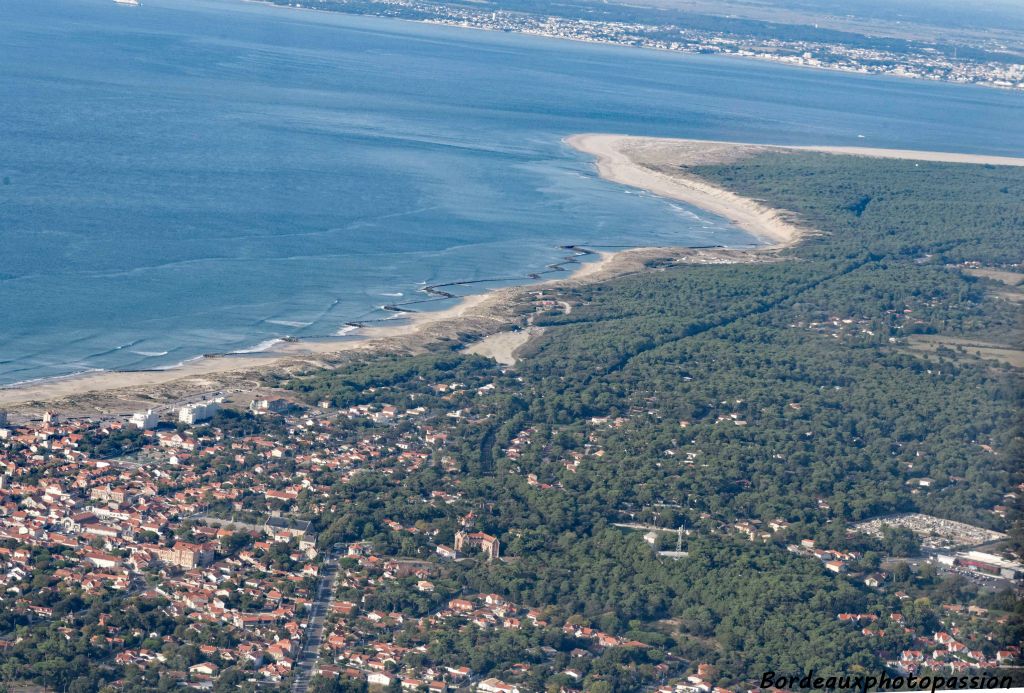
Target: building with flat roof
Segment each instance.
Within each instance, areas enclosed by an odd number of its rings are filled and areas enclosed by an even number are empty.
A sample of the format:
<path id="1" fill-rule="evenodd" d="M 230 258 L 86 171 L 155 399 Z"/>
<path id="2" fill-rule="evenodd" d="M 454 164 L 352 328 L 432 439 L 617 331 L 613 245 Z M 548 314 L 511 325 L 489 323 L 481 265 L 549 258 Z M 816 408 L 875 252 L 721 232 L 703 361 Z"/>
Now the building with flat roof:
<path id="1" fill-rule="evenodd" d="M 1024 565 L 1018 561 L 1011 561 L 994 554 L 977 551 L 968 551 L 957 554 L 956 560 L 957 564 L 970 569 L 1009 579 L 1020 579 L 1024 574 Z"/>
<path id="2" fill-rule="evenodd" d="M 309 530 L 311 526 L 311 521 L 293 519 L 276 516 L 272 516 L 264 523 L 264 532 L 278 541 L 287 541 L 295 537 L 301 538 L 311 534 Z"/>
<path id="3" fill-rule="evenodd" d="M 190 425 L 212 418 L 220 409 L 220 403 L 216 401 L 211 402 L 202 402 L 190 404 L 182 407 L 179 413 L 179 421 L 183 422 Z"/>
<path id="4" fill-rule="evenodd" d="M 136 412 L 130 418 L 129 423 L 137 428 L 145 430 L 156 428 L 159 423 L 159 415 L 151 409 L 144 412 Z"/>

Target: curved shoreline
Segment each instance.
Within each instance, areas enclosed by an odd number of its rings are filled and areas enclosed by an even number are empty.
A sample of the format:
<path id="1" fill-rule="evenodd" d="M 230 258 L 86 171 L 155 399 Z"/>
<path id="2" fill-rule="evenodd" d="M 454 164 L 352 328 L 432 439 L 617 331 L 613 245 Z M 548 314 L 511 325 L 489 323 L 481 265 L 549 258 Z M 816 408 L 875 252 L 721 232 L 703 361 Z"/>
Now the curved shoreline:
<path id="1" fill-rule="evenodd" d="M 562 140 L 570 147 L 595 157 L 597 170 L 602 178 L 678 200 L 724 217 L 740 228 L 768 243 L 770 248 L 778 249 L 793 245 L 814 231 L 802 227 L 783 211 L 767 207 L 754 200 L 740 196 L 687 173 L 685 166 L 728 163 L 769 151 L 807 151 L 839 155 L 981 165 L 1024 166 L 1024 158 L 956 153 L 835 146 L 793 146 L 671 138 L 640 137 L 617 134 L 585 133 L 570 136 Z"/>
<path id="2" fill-rule="evenodd" d="M 689 204 L 722 217 L 776 249 L 793 245 L 807 233 L 778 211 L 710 184 L 677 168 L 680 164 L 693 163 L 701 162 L 729 160 L 749 154 L 737 150 L 736 145 L 692 140 L 674 140 L 606 134 L 580 134 L 565 138 L 564 142 L 575 149 L 595 157 L 598 174 L 604 179 L 644 190 Z M 670 172 L 658 168 L 675 166 Z"/>
<path id="3" fill-rule="evenodd" d="M 261 388 L 263 377 L 272 372 L 289 372 L 336 366 L 349 355 L 370 351 L 416 352 L 430 343 L 465 344 L 465 335 L 491 335 L 522 319 L 514 307 L 526 300 L 530 292 L 578 283 L 601 281 L 643 270 L 646 262 L 656 258 L 680 263 L 745 262 L 774 259 L 775 251 L 795 244 L 815 231 L 802 226 L 783 210 L 776 210 L 687 174 L 685 166 L 730 162 L 770 150 L 818 151 L 836 154 L 972 164 L 1024 166 L 1024 158 L 846 147 L 786 146 L 582 133 L 565 138 L 566 145 L 595 157 L 596 169 L 602 178 L 684 202 L 722 217 L 768 244 L 755 250 L 720 248 L 636 248 L 611 252 L 591 250 L 574 245 L 561 246 L 572 254 L 524 277 L 448 282 L 423 288 L 429 298 L 392 303 L 384 308 L 409 319 L 396 325 L 385 319 L 347 323 L 359 334 L 284 342 L 267 352 L 203 356 L 171 369 L 130 371 L 96 371 L 27 383 L 24 387 L 0 386 L 0 408 L 38 411 L 50 404 L 106 415 L 150 403 L 160 405 L 219 390 L 248 391 Z M 460 298 L 445 288 L 499 281 L 523 282 Z M 458 298 L 457 304 L 443 310 L 419 312 L 405 306 Z M 569 276 L 541 281 L 543 275 L 562 273 L 571 265 L 579 265 Z M 580 262 L 580 256 L 599 254 L 598 262 Z"/>

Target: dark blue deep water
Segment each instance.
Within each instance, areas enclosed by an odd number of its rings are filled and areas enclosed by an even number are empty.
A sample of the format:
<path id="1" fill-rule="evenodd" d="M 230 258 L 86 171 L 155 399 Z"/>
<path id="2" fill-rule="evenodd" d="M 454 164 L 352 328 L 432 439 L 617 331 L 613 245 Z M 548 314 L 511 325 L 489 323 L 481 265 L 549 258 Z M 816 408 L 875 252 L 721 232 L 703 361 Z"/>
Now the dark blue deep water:
<path id="1" fill-rule="evenodd" d="M 422 283 L 500 278 L 508 284 L 561 258 L 560 245 L 741 244 L 751 240 L 717 218 L 596 179 L 587 160 L 560 144 L 565 134 L 594 131 L 801 144 L 848 144 L 1024 155 L 1024 96 L 995 90 L 803 70 L 736 60 L 687 56 L 269 7 L 230 0 L 148 0 L 136 9 L 105 0 L 4 0 L 0 5 L 0 298 L 0 384 L 94 369 L 166 367 L 203 353 L 251 349 L 277 337 L 335 335 L 347 321 L 385 317 L 383 303 L 421 298 Z"/>

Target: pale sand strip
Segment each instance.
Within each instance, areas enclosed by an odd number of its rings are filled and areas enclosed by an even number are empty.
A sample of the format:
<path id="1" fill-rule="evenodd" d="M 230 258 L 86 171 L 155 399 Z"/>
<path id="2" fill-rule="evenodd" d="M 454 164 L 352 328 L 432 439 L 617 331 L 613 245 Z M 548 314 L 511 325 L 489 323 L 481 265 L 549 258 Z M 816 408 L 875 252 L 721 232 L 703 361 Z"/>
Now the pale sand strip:
<path id="1" fill-rule="evenodd" d="M 153 405 L 164 404 L 203 393 L 232 388 L 258 387 L 261 376 L 271 371 L 290 371 L 327 366 L 349 352 L 390 350 L 415 351 L 433 339 L 453 339 L 462 331 L 492 332 L 515 319 L 508 308 L 527 291 L 581 282 L 599 281 L 640 270 L 649 253 L 645 251 L 626 251 L 619 253 L 600 253 L 599 260 L 584 262 L 566 277 L 518 287 L 503 288 L 463 298 L 449 309 L 409 314 L 402 324 L 362 328 L 350 339 L 300 341 L 284 343 L 265 353 L 204 357 L 167 370 L 94 372 L 0 389 L 0 407 L 19 412 L 33 412 L 38 415 L 49 403 L 61 408 L 73 410 L 80 415 L 130 411 L 151 401 Z"/>
<path id="2" fill-rule="evenodd" d="M 168 371 L 100 372 L 0 389 L 0 406 L 20 417 L 40 417 L 44 409 L 53 408 L 70 417 L 122 415 L 151 407 L 163 408 L 219 390 L 244 405 L 249 395 L 266 394 L 265 376 L 273 372 L 284 376 L 313 369 L 330 368 L 371 353 L 421 353 L 431 342 L 464 340 L 466 335 L 509 334 L 489 342 L 470 352 L 495 356 L 500 361 L 511 364 L 519 347 L 542 330 L 522 324 L 521 307 L 535 290 L 599 282 L 649 269 L 648 262 L 709 264 L 768 261 L 767 255 L 732 249 L 640 248 L 611 253 L 602 252 L 598 261 L 585 262 L 567 277 L 515 287 L 502 288 L 465 298 L 448 310 L 411 314 L 405 324 L 360 329 L 357 338 L 286 343 L 269 353 L 202 358 Z M 521 333 L 501 332 L 516 323 L 523 328 Z"/>
<path id="3" fill-rule="evenodd" d="M 567 137 L 565 142 L 577 150 L 595 156 L 599 176 L 605 179 L 685 202 L 725 218 L 751 234 L 778 247 L 791 245 L 809 232 L 784 213 L 711 184 L 685 171 L 681 167 L 734 162 L 762 152 L 786 150 L 810 151 L 845 155 L 949 163 L 1024 166 L 1024 158 L 955 153 L 852 147 L 810 146 L 787 146 L 685 139 L 639 137 L 615 134 L 586 133 Z"/>
<path id="4" fill-rule="evenodd" d="M 595 156 L 599 175 L 605 179 L 682 201 L 722 217 L 756 237 L 777 247 L 792 244 L 806 232 L 777 211 L 699 179 L 673 167 L 735 160 L 751 153 L 747 145 L 739 146 L 729 143 L 713 143 L 600 134 L 581 134 L 566 138 L 565 142 L 577 150 Z"/>
<path id="5" fill-rule="evenodd" d="M 401 325 L 363 328 L 358 334 L 363 339 L 286 342 L 263 354 L 244 354 L 203 357 L 166 370 L 120 371 L 102 371 L 48 380 L 0 389 L 0 406 L 9 406 L 32 401 L 51 401 L 93 392 L 126 389 L 140 390 L 191 379 L 195 385 L 217 389 L 219 377 L 228 374 L 280 366 L 297 358 L 331 354 L 375 347 L 384 339 L 420 333 L 434 323 L 459 318 L 485 301 L 490 294 L 482 294 L 465 298 L 449 309 L 439 311 L 409 314 L 409 320 Z"/>
<path id="6" fill-rule="evenodd" d="M 791 146 L 776 148 L 810 151 L 876 158 L 900 159 L 933 162 L 1024 167 L 1024 158 L 958 153 L 854 147 L 819 146 Z"/>

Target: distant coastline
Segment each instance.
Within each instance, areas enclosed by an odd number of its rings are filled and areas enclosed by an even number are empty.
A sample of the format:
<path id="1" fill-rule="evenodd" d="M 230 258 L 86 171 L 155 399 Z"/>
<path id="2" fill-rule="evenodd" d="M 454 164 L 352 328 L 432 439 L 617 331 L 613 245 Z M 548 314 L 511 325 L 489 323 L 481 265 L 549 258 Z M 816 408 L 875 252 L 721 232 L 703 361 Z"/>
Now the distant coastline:
<path id="1" fill-rule="evenodd" d="M 963 62 L 958 65 L 986 74 L 976 79 L 965 80 L 947 76 L 940 71 L 933 72 L 920 62 L 921 55 L 908 54 L 902 63 L 898 55 L 888 56 L 900 69 L 873 69 L 855 60 L 850 63 L 850 56 L 839 57 L 838 61 L 823 61 L 817 58 L 808 58 L 806 49 L 790 54 L 769 50 L 754 50 L 751 45 L 739 50 L 703 52 L 692 45 L 682 46 L 669 42 L 645 39 L 625 41 L 604 37 L 576 35 L 565 29 L 577 20 L 564 19 L 562 31 L 553 32 L 537 27 L 533 29 L 490 26 L 484 23 L 433 17 L 417 17 L 383 13 L 355 12 L 285 3 L 272 0 L 241 0 L 250 3 L 266 5 L 288 10 L 299 10 L 403 21 L 413 23 L 497 33 L 512 33 L 525 36 L 587 44 L 651 50 L 675 54 L 750 61 L 773 64 L 788 67 L 874 77 L 881 76 L 897 79 L 909 79 L 921 81 L 938 81 L 950 84 L 1014 91 L 1024 90 L 1024 82 L 1006 81 L 1007 74 L 993 74 L 993 63 Z"/>

